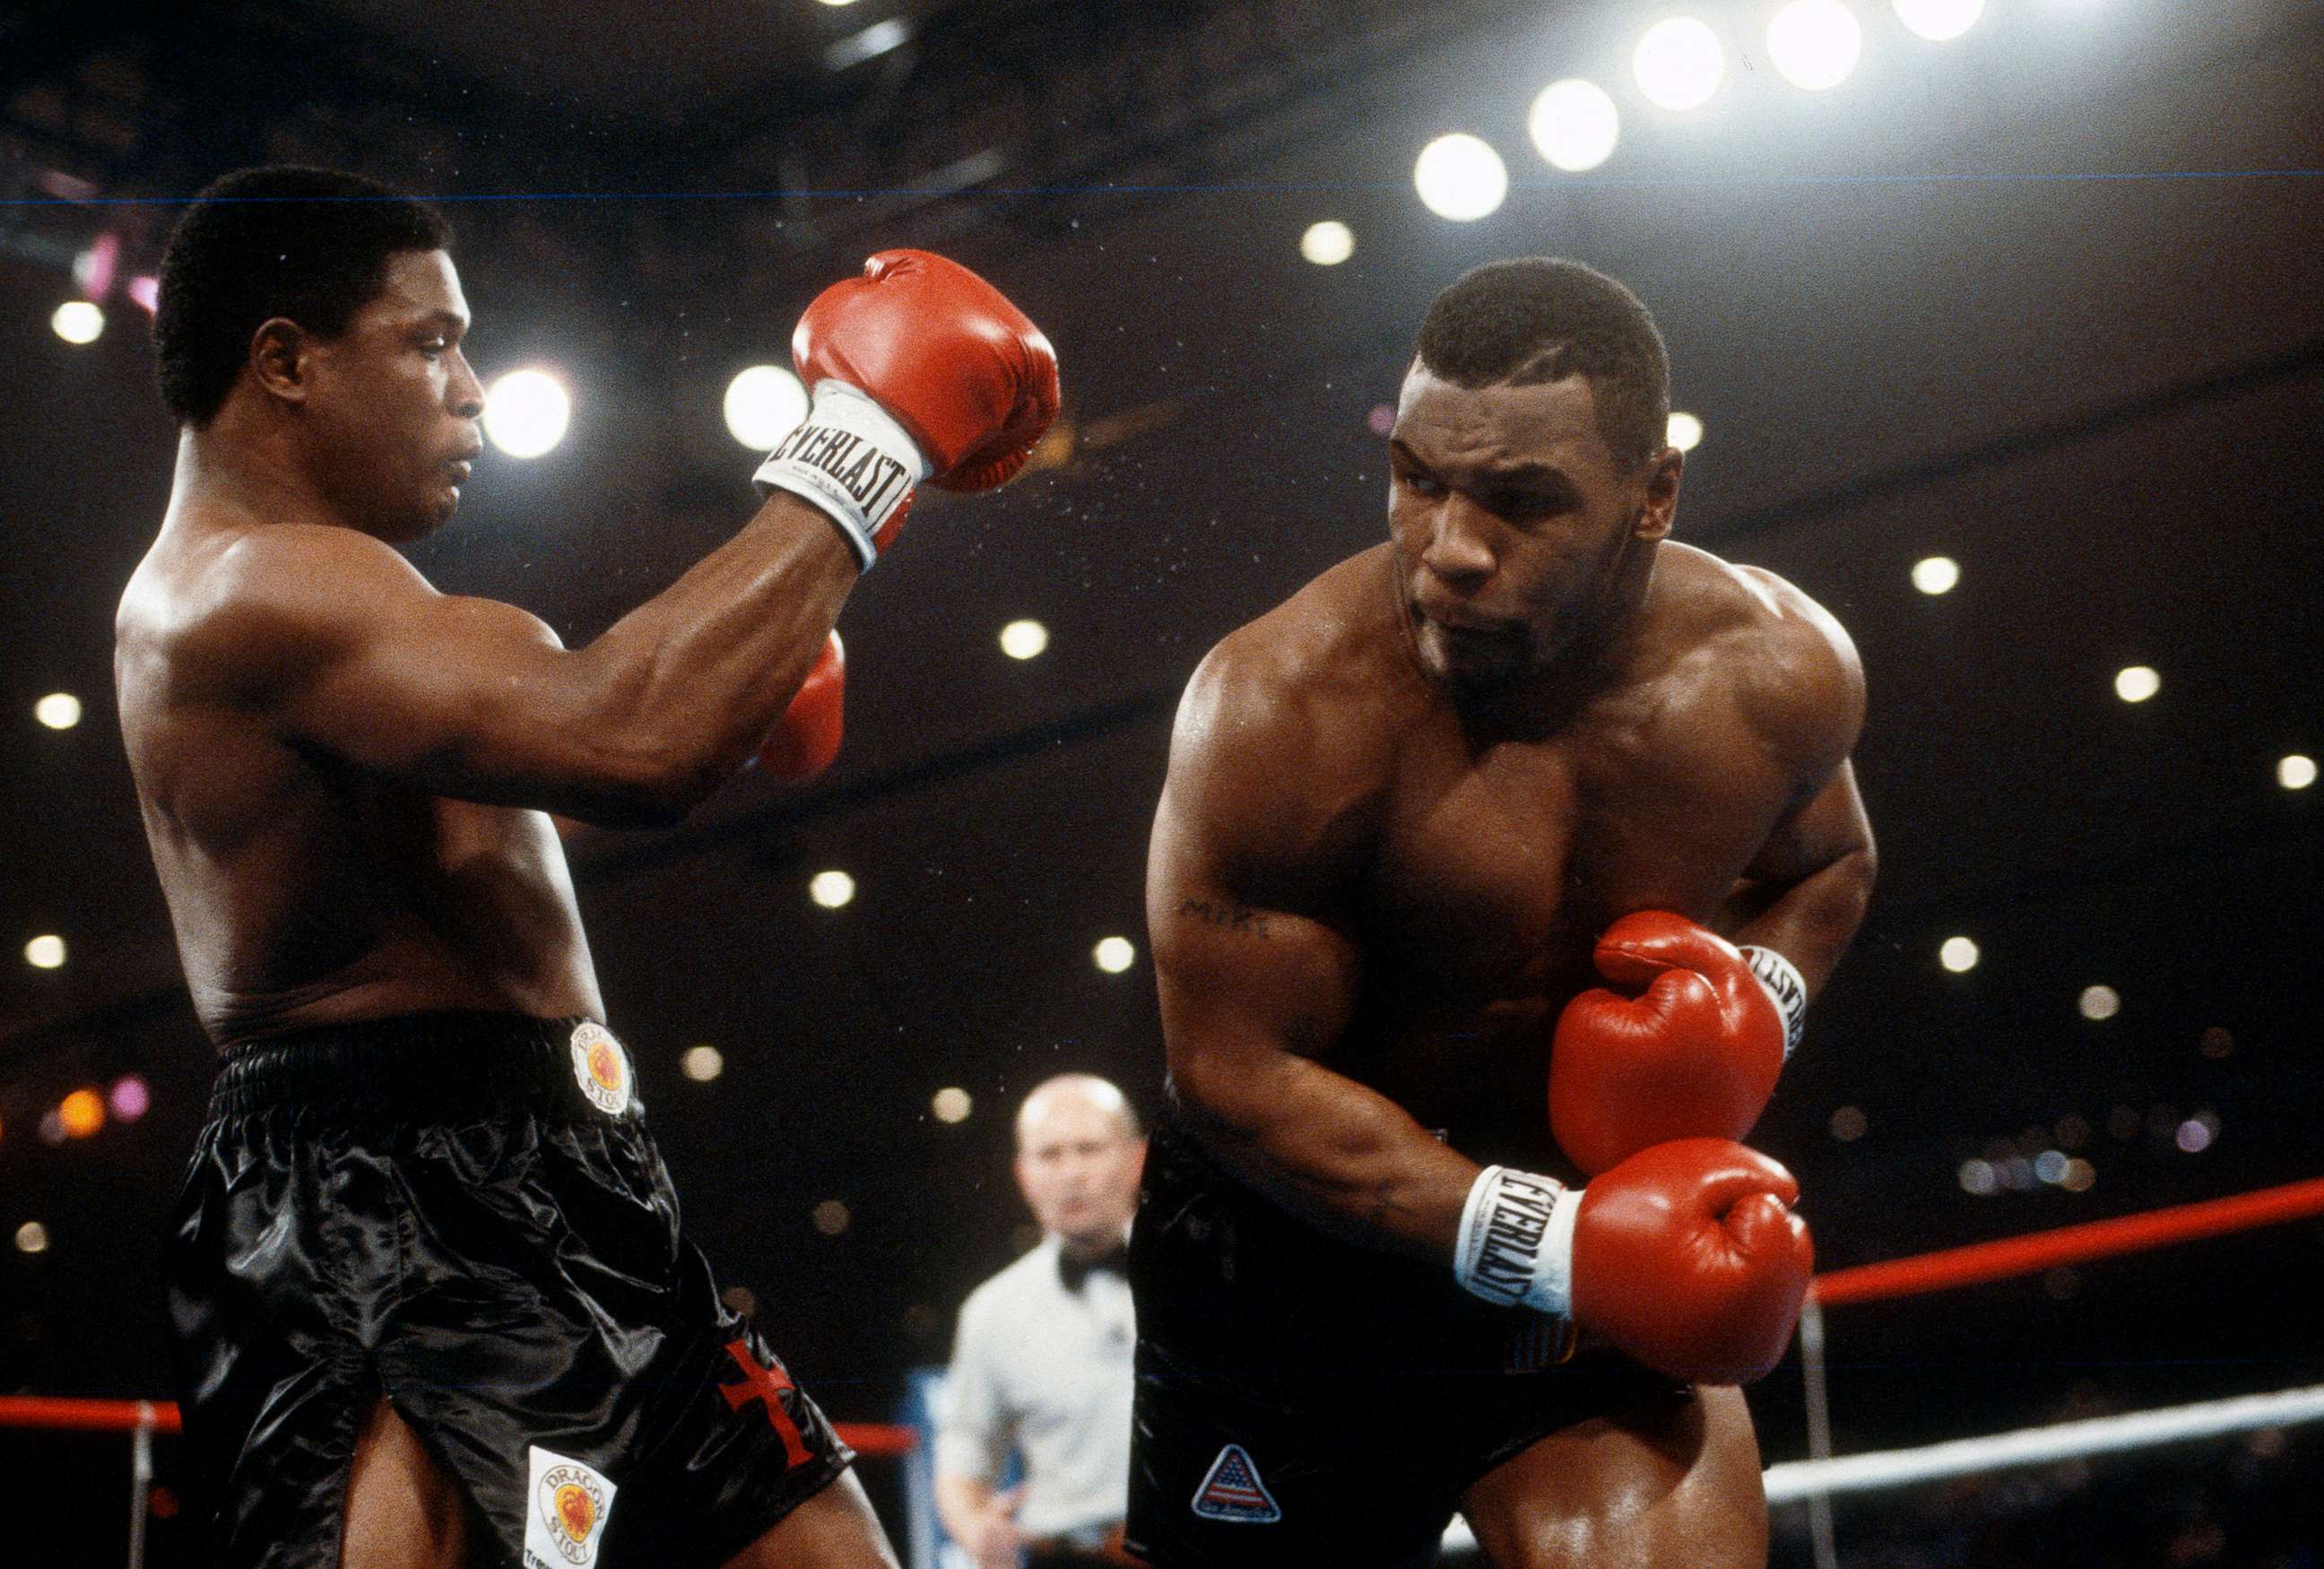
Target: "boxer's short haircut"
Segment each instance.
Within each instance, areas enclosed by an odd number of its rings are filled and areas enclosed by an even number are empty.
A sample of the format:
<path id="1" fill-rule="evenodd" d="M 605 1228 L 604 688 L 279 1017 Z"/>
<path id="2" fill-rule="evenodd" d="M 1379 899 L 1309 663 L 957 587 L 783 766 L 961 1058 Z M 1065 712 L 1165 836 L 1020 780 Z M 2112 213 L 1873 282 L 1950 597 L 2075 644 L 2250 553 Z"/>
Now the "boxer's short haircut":
<path id="1" fill-rule="evenodd" d="M 1434 375 L 1465 387 L 1545 383 L 1579 373 L 1591 383 L 1600 428 L 1617 461 L 1628 468 L 1644 462 L 1666 445 L 1669 393 L 1667 349 L 1646 308 L 1622 283 L 1579 262 L 1530 256 L 1486 263 L 1462 275 L 1434 299 L 1415 342 L 1416 356 Z"/>
<path id="2" fill-rule="evenodd" d="M 379 291 L 389 259 L 398 253 L 448 248 L 453 235 L 448 222 L 429 205 L 364 176 L 325 169 L 286 165 L 242 170 L 223 177 L 199 192 L 171 234 L 161 262 L 155 333 L 161 398 L 174 417 L 199 428 L 217 414 L 240 373 L 255 330 L 269 318 L 283 318 L 327 340 L 344 332 L 355 312 Z"/>

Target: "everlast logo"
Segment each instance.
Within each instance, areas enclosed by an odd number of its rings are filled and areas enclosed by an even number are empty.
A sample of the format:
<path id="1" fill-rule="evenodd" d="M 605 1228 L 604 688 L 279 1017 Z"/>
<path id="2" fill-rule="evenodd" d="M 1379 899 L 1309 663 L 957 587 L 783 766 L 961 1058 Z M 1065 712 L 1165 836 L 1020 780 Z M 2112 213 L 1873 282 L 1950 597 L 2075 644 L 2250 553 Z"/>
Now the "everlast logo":
<path id="1" fill-rule="evenodd" d="M 877 509 L 908 476 L 905 465 L 885 455 L 856 434 L 835 428 L 802 425 L 776 448 L 770 459 L 793 461 L 821 470 L 839 483 L 867 514 L 876 514 Z"/>
<path id="2" fill-rule="evenodd" d="M 1553 1206 L 1554 1190 L 1536 1183 L 1518 1181 L 1511 1173 L 1494 1195 L 1493 1207 L 1483 1236 L 1474 1278 L 1479 1283 L 1513 1301 L 1521 1299 L 1530 1285 L 1534 1262 L 1538 1254 Z"/>

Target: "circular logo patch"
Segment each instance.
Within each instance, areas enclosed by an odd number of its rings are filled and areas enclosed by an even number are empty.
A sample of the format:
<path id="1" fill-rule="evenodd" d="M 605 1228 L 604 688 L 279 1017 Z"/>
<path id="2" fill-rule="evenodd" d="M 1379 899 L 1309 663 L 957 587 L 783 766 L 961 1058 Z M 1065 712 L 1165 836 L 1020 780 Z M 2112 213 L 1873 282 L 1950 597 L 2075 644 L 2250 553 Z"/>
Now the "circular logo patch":
<path id="1" fill-rule="evenodd" d="M 595 1022 L 586 1021 L 576 1027 L 571 1038 L 571 1049 L 576 1081 L 584 1094 L 600 1110 L 617 1117 L 627 1110 L 632 1099 L 632 1073 L 624 1049 L 610 1031 Z"/>
<path id="2" fill-rule="evenodd" d="M 597 1535 L 608 1503 L 603 1481 L 586 1467 L 573 1463 L 550 1465 L 540 1478 L 537 1493 L 542 1525 L 546 1526 L 548 1539 L 564 1560 L 574 1564 L 586 1564 L 594 1558 Z"/>

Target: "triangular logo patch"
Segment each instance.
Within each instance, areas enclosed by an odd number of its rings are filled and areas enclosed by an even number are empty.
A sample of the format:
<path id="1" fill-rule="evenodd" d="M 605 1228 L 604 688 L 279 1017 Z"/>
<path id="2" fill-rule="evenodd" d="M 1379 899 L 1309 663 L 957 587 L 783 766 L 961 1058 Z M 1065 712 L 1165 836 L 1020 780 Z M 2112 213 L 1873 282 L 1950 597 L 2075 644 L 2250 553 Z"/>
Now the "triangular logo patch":
<path id="1" fill-rule="evenodd" d="M 1275 1523 L 1282 1518 L 1281 1509 L 1265 1486 L 1246 1450 L 1231 1443 L 1222 1448 L 1194 1495 L 1192 1512 L 1205 1518 L 1239 1523 Z"/>

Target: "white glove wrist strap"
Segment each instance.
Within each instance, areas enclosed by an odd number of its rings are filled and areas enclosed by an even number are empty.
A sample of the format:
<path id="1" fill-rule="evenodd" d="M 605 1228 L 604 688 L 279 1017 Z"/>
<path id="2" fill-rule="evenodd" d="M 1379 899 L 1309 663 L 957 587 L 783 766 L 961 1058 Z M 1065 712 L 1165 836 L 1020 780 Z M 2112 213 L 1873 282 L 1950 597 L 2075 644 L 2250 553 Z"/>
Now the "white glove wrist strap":
<path id="1" fill-rule="evenodd" d="M 761 491 L 784 490 L 801 496 L 829 514 L 858 555 L 861 567 L 867 569 L 877 558 L 877 536 L 930 468 L 905 429 L 866 394 L 843 382 L 827 379 L 816 383 L 808 417 L 778 445 L 752 477 Z"/>
<path id="2" fill-rule="evenodd" d="M 1573 1232 L 1582 1194 L 1547 1177 L 1496 1167 L 1485 1168 L 1472 1186 L 1463 1209 L 1453 1267 L 1460 1284 L 1473 1295 L 1502 1306 L 1523 1306 L 1562 1318 L 1571 1316 Z"/>
<path id="3" fill-rule="evenodd" d="M 1786 1061 L 1797 1047 L 1803 1035 L 1807 999 L 1805 983 L 1800 973 L 1780 952 L 1763 946 L 1742 945 L 1739 949 L 1749 968 L 1773 1000 L 1784 1022 Z"/>

